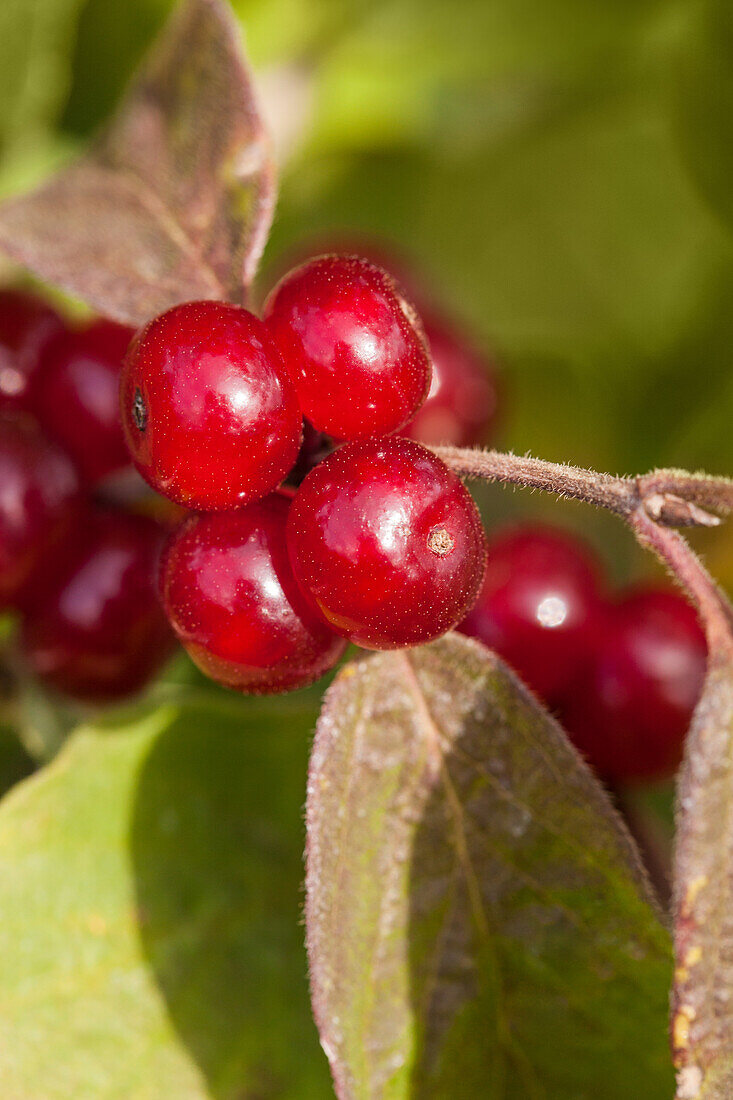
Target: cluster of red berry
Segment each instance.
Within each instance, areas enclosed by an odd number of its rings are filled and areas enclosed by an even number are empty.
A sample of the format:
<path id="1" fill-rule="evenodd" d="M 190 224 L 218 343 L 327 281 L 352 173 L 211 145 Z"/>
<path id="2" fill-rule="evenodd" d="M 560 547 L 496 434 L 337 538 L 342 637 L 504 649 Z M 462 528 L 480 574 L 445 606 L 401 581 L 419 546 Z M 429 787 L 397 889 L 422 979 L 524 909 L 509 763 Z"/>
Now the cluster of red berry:
<path id="1" fill-rule="evenodd" d="M 194 512 L 169 542 L 160 571 L 164 607 L 180 641 L 203 670 L 223 684 L 250 692 L 282 691 L 310 683 L 334 665 L 349 640 L 376 650 L 418 644 L 440 636 L 463 619 L 478 594 L 485 565 L 485 539 L 477 509 L 461 481 L 429 450 L 399 433 L 425 403 L 431 384 L 431 358 L 418 317 L 393 280 L 374 263 L 352 257 L 326 256 L 301 265 L 282 280 L 266 302 L 263 321 L 236 305 L 203 301 L 178 306 L 152 321 L 137 335 L 125 360 L 121 385 L 123 429 L 136 467 L 155 490 Z M 313 467 L 295 492 L 278 488 L 296 464 Z M 313 466 L 324 438 L 343 444 Z M 301 452 L 304 416 L 309 427 L 306 456 Z"/>
<path id="2" fill-rule="evenodd" d="M 497 534 L 490 542 L 487 571 L 479 598 L 459 629 L 480 640 L 504 657 L 558 716 L 576 746 L 603 777 L 612 782 L 669 775 L 679 765 L 684 738 L 703 683 L 706 665 L 706 641 L 694 611 L 681 595 L 664 587 L 646 586 L 615 594 L 608 593 L 601 565 L 589 547 L 567 533 L 529 525 Z"/>
<path id="3" fill-rule="evenodd" d="M 609 597 L 599 563 L 581 542 L 557 531 L 528 527 L 494 537 L 488 548 L 476 507 L 462 483 L 424 444 L 484 442 L 495 412 L 496 382 L 490 367 L 449 327 L 429 313 L 423 325 L 393 280 L 373 262 L 334 254 L 306 262 L 285 276 L 270 295 L 261 320 L 243 308 L 211 300 L 180 305 L 153 320 L 137 334 L 107 321 L 70 329 L 49 306 L 19 291 L 0 292 L 0 607 L 22 612 L 21 646 L 31 667 L 54 688 L 84 699 L 107 700 L 139 689 L 169 654 L 171 635 L 156 592 L 175 634 L 204 672 L 227 686 L 254 693 L 284 691 L 311 683 L 336 664 L 349 640 L 375 650 L 421 644 L 456 626 L 502 655 L 561 719 L 581 752 L 612 782 L 673 771 L 704 675 L 706 643 L 692 608 L 674 592 L 652 588 Z M 129 461 L 128 447 L 137 468 L 154 490 L 191 512 L 169 539 L 158 571 L 164 528 L 150 517 L 100 503 L 100 484 Z"/>
<path id="4" fill-rule="evenodd" d="M 81 328 L 69 328 L 55 311 L 35 297 L 20 291 L 0 291 L 0 609 L 21 612 L 20 646 L 30 667 L 50 686 L 81 700 L 106 701 L 139 690 L 170 654 L 173 638 L 156 596 L 156 568 L 165 531 L 154 519 L 103 503 L 99 497 L 100 482 L 129 463 L 119 420 L 119 371 L 132 333 L 125 327 L 101 320 Z"/>

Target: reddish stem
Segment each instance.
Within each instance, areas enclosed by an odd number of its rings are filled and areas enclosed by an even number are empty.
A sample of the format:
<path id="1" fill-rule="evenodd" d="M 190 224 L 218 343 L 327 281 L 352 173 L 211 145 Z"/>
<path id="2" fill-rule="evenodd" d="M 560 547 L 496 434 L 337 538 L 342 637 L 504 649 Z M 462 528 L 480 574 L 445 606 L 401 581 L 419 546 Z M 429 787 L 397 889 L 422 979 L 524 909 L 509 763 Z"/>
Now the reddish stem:
<path id="1" fill-rule="evenodd" d="M 577 499 L 604 507 L 620 515 L 628 516 L 638 502 L 639 494 L 636 482 L 630 478 L 614 476 L 563 464 L 550 462 L 528 456 L 519 456 L 494 450 L 484 450 L 449 447 L 434 447 L 434 452 L 452 469 L 461 476 L 540 489 L 568 498 Z"/>
<path id="2" fill-rule="evenodd" d="M 437 446 L 434 451 L 459 475 L 543 490 L 603 507 L 626 519 L 641 544 L 656 554 L 687 593 L 698 609 L 706 631 L 711 652 L 733 648 L 733 608 L 683 537 L 668 528 L 676 526 L 712 525 L 720 521 L 702 506 L 725 512 L 733 509 L 733 481 L 672 470 L 656 471 L 638 478 L 616 477 L 576 467 L 490 450 L 486 451 Z"/>
<path id="3" fill-rule="evenodd" d="M 727 597 L 717 585 L 687 542 L 678 532 L 663 528 L 653 521 L 642 508 L 638 508 L 629 518 L 629 523 L 640 544 L 653 551 L 668 569 L 672 576 L 685 590 L 697 608 L 706 631 L 708 646 L 711 653 L 716 653 L 726 649 L 733 651 L 733 609 Z"/>
<path id="4" fill-rule="evenodd" d="M 673 495 L 705 508 L 725 514 L 733 512 L 733 479 L 711 477 L 703 473 L 691 474 L 684 470 L 665 469 L 653 471 L 637 479 L 642 494 L 645 498 L 656 494 Z"/>

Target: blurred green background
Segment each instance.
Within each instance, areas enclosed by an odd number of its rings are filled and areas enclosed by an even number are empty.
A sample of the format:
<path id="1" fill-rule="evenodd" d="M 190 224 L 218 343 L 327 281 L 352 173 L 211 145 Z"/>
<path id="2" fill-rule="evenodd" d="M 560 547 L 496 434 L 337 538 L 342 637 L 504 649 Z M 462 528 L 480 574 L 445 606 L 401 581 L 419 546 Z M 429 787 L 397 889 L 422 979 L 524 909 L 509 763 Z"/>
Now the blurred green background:
<path id="1" fill-rule="evenodd" d="M 282 172 L 281 198 L 262 277 L 280 269 L 283 254 L 341 232 L 378 237 L 399 246 L 440 302 L 454 311 L 504 363 L 503 445 L 618 472 L 637 472 L 654 465 L 678 465 L 724 473 L 733 468 L 733 309 L 733 188 L 733 8 L 723 0 L 430 0 L 235 0 L 266 112 L 276 134 Z M 170 0 L 4 0 L 0 6 L 0 194 L 26 188 L 85 142 L 112 108 L 129 75 L 171 6 Z M 570 509 L 563 516 L 611 548 L 612 565 L 622 574 L 641 562 L 612 523 Z M 724 540 L 712 538 L 705 547 L 724 574 L 733 572 Z M 556 505 L 522 498 L 521 509 L 560 514 Z M 489 497 L 500 513 L 517 510 L 517 497 Z"/>
<path id="2" fill-rule="evenodd" d="M 503 403 L 499 445 L 625 474 L 667 464 L 733 475 L 733 8 L 728 0 L 301 0 L 234 0 L 281 161 L 281 197 L 260 280 L 264 291 L 286 261 L 313 241 L 372 238 L 410 263 L 435 299 L 469 327 L 502 366 Z M 6 968 L 0 971 L 8 1052 L 0 1060 L 5 1092 L 24 1097 L 178 1098 L 322 1097 L 330 1093 L 307 1007 L 299 915 L 305 744 L 317 707 L 317 690 L 271 709 L 206 688 L 209 702 L 193 720 L 187 701 L 165 719 L 110 718 L 117 741 L 104 728 L 75 738 L 76 772 L 61 761 L 3 801 L 0 830 Z M 0 0 L 0 196 L 26 189 L 82 147 L 106 117 L 172 4 L 171 0 Z M 617 581 L 656 569 L 616 521 L 591 510 L 520 492 L 480 490 L 487 525 L 512 516 L 542 516 L 569 524 L 597 543 Z M 726 531 L 695 536 L 714 571 L 733 588 L 733 539 Z M 260 807 L 258 775 L 270 767 L 285 796 Z M 6 730 L 9 749 L 8 784 L 28 769 Z M 269 1026 L 285 1004 L 294 1012 L 278 1047 Z M 242 945 L 239 912 L 258 922 L 255 949 Z M 160 1000 L 192 1056 L 180 1065 Z M 120 1031 L 115 976 L 121 973 L 131 1006 Z M 256 983 L 252 1012 L 231 989 L 233 958 L 237 989 Z M 261 871 L 238 877 L 239 853 L 246 848 Z M 111 973 L 108 1000 L 99 992 L 96 965 Z M 228 725 L 211 716 L 223 705 L 238 708 Z M 66 1039 L 58 1025 L 67 1012 L 65 996 L 74 1009 Z M 29 928 L 27 956 L 15 956 L 19 936 Z M 285 728 L 295 737 L 293 753 L 277 739 Z M 267 902 L 251 902 L 252 880 Z M 82 838 L 95 838 L 82 863 Z M 267 1076 L 279 1063 L 285 1083 Z M 37 982 L 49 970 L 48 996 Z M 204 751 L 213 730 L 217 752 Z M 65 1078 L 56 1069 L 73 1057 Z"/>

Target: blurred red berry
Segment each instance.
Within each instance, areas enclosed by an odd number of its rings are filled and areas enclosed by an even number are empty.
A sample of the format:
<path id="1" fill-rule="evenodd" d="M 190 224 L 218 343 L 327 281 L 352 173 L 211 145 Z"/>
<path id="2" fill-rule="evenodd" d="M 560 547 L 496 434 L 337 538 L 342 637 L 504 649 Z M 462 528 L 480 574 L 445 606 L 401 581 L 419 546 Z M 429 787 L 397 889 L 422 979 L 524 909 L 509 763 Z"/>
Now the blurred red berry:
<path id="1" fill-rule="evenodd" d="M 508 530 L 490 539 L 485 579 L 477 602 L 458 628 L 464 633 L 476 638 L 503 657 L 541 698 L 550 702 L 574 680 L 602 621 L 602 573 L 600 564 L 580 540 L 559 530 L 530 525 Z"/>
<path id="2" fill-rule="evenodd" d="M 423 321 L 432 359 L 432 379 L 427 399 L 415 416 L 401 433 L 425 445 L 475 446 L 487 442 L 496 417 L 498 399 L 496 374 L 493 364 L 480 354 L 458 328 L 436 317 L 426 316 Z"/>
<path id="3" fill-rule="evenodd" d="M 53 553 L 56 544 L 74 520 L 80 501 L 78 476 L 68 457 L 45 438 L 34 421 L 22 415 L 0 414 L 0 608 L 16 605 L 23 597 L 23 592 L 34 572 L 43 563 L 44 557 Z"/>
<path id="4" fill-rule="evenodd" d="M 586 668 L 562 709 L 563 721 L 573 742 L 602 776 L 611 781 L 648 779 L 671 774 L 680 763 L 685 735 L 702 688 L 706 667 L 707 652 L 705 637 L 693 608 L 676 592 L 664 589 L 640 589 L 629 592 L 609 609 L 604 630 L 598 634 Z"/>
<path id="5" fill-rule="evenodd" d="M 82 330 L 64 332 L 45 351 L 41 367 L 37 374 L 35 408 L 44 430 L 70 454 L 86 483 L 93 483 L 130 462 L 122 431 L 119 403 L 120 374 L 125 353 L 134 334 L 130 328 L 100 319 Z"/>
<path id="6" fill-rule="evenodd" d="M 53 309 L 39 298 L 27 292 L 13 289 L 1 289 L 0 294 L 0 410 L 5 411 L 9 410 L 31 412 L 34 408 L 34 380 L 44 353 L 51 342 L 64 331 L 63 321 Z"/>
<path id="7" fill-rule="evenodd" d="M 79 529 L 76 552 L 43 591 L 43 597 L 28 610 L 21 629 L 21 644 L 31 669 L 46 683 L 65 695 L 85 701 L 102 702 L 122 698 L 141 689 L 158 670 L 173 648 L 173 637 L 157 596 L 157 574 L 164 533 L 158 524 L 148 518 L 106 509 L 89 511 Z"/>

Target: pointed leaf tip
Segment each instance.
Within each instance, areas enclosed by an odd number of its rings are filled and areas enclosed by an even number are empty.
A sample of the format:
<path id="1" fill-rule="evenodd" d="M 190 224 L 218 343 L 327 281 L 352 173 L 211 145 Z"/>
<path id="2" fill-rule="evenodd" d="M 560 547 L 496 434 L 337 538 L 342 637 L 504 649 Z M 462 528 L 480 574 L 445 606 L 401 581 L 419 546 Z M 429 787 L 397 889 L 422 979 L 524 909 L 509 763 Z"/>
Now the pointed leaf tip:
<path id="1" fill-rule="evenodd" d="M 223 0 L 186 0 L 169 21 L 128 90 L 114 118 L 90 151 L 31 194 L 14 198 L 0 206 L 0 248 L 43 279 L 84 300 L 98 312 L 134 326 L 180 301 L 216 297 L 240 302 L 254 274 L 267 237 L 274 207 L 275 175 L 267 137 L 260 118 L 234 15 Z"/>

